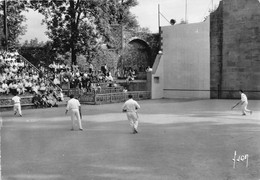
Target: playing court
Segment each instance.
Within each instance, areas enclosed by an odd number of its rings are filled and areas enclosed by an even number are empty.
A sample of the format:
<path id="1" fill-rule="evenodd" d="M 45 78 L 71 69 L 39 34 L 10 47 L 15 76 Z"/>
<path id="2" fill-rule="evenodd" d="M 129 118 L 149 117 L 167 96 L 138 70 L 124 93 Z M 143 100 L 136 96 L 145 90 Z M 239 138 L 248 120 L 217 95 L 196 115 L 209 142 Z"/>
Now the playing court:
<path id="1" fill-rule="evenodd" d="M 252 115 L 242 116 L 239 107 L 231 111 L 231 107 L 239 100 L 190 100 L 164 99 L 162 100 L 152 100 L 140 101 L 141 108 L 139 112 L 139 134 L 131 134 L 131 130 L 125 114 L 121 112 L 122 104 L 92 105 L 83 105 L 83 125 L 84 131 L 70 131 L 70 117 L 65 115 L 65 107 L 43 109 L 23 110 L 23 117 L 14 117 L 12 111 L 2 113 L 3 123 L 1 131 L 1 146 L 2 180 L 9 180 L 101 180 L 213 180 L 260 180 L 260 100 L 249 100 L 249 108 L 254 111 Z"/>

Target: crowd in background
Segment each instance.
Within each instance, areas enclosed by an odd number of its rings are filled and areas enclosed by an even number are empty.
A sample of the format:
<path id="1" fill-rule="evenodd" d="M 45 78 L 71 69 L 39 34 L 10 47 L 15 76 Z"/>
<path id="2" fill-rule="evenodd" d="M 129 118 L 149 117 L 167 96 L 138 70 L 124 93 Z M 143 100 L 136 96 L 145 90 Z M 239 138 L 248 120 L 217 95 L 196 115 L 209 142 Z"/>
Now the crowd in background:
<path id="1" fill-rule="evenodd" d="M 47 67 L 39 65 L 37 69 L 33 65 L 22 58 L 17 51 L 14 52 L 0 51 L 0 95 L 16 94 L 21 95 L 33 95 L 33 102 L 36 107 L 53 107 L 57 106 L 57 101 L 61 101 L 64 99 L 62 89 L 80 89 L 86 92 L 89 92 L 101 90 L 100 83 L 105 83 L 109 87 L 117 87 L 118 85 L 114 79 L 106 64 L 97 69 L 96 70 L 90 62 L 87 68 L 81 68 L 77 65 L 70 66 L 63 63 L 52 63 Z M 137 72 L 130 67 L 128 68 L 124 68 L 121 75 L 119 70 L 114 71 L 114 77 L 120 77 L 126 79 L 126 82 L 130 82 L 134 80 Z M 127 88 L 124 88 L 124 92 L 126 92 Z"/>
<path id="2" fill-rule="evenodd" d="M 63 95 L 61 90 L 55 86 L 52 86 L 50 81 L 48 79 L 48 74 L 46 74 L 44 70 L 39 71 L 30 64 L 22 60 L 17 51 L 15 52 L 0 51 L 0 94 L 4 94 L 8 95 L 9 94 L 13 95 L 17 94 L 21 95 L 26 94 L 37 94 L 40 98 L 40 104 L 44 107 L 48 107 L 57 106 L 57 101 L 62 99 Z"/>
<path id="3" fill-rule="evenodd" d="M 86 91 L 87 92 L 95 91 L 102 87 L 100 87 L 100 83 L 107 83 L 109 87 L 112 87 L 117 86 L 115 82 L 111 72 L 108 69 L 106 64 L 99 69 L 101 70 L 96 70 L 90 62 L 89 67 L 89 68 L 85 70 L 80 70 L 80 68 L 76 65 L 72 65 L 72 67 L 69 67 L 63 64 L 59 64 L 54 62 L 53 63 L 49 65 L 49 67 L 52 73 L 51 79 L 55 85 L 62 87 L 66 86 L 69 89 L 78 88 Z"/>

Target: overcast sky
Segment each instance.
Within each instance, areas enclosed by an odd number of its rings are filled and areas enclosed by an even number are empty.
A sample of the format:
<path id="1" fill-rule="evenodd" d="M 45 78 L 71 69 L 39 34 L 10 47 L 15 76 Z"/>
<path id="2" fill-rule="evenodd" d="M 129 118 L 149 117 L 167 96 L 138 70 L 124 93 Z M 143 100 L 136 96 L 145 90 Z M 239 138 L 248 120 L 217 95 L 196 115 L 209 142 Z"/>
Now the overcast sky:
<path id="1" fill-rule="evenodd" d="M 139 23 L 141 27 L 147 27 L 153 32 L 158 32 L 158 4 L 160 4 L 160 11 L 163 16 L 160 16 L 160 22 L 161 26 L 167 26 L 170 24 L 167 22 L 174 18 L 178 24 L 182 19 L 185 20 L 185 4 L 186 0 L 138 0 L 139 4 L 131 10 L 133 14 L 135 14 Z M 187 18 L 189 23 L 193 23 L 200 22 L 209 14 L 209 10 L 213 7 L 217 7 L 220 0 L 187 0 Z M 27 24 L 27 34 L 21 37 L 21 42 L 28 40 L 33 39 L 37 37 L 39 41 L 45 41 L 48 39 L 44 32 L 46 29 L 44 25 L 41 25 L 41 23 L 43 16 L 34 11 L 30 11 L 30 12 L 26 14 L 27 18 L 26 24 Z"/>

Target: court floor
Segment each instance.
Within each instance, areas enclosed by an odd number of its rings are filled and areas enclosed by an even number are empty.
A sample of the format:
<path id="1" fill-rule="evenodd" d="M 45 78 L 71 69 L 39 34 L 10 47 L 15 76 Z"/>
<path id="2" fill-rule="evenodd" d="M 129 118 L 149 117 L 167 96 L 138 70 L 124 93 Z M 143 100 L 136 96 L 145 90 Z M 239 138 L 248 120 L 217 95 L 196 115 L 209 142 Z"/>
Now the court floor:
<path id="1" fill-rule="evenodd" d="M 139 134 L 132 134 L 125 114 L 121 112 L 122 103 L 118 104 L 94 105 L 82 105 L 84 131 L 70 131 L 70 117 L 65 115 L 65 107 L 43 109 L 23 110 L 23 117 L 14 116 L 12 111 L 1 113 L 3 121 L 1 131 L 1 171 L 3 180 L 15 179 L 24 180 L 108 180 L 188 180 L 234 180 L 260 180 L 260 101 L 256 100 L 249 101 L 249 109 L 254 110 L 252 115 L 242 116 L 239 107 L 231 111 L 231 107 L 239 100 L 191 100 L 163 99 L 161 100 L 153 100 L 139 101 L 141 108 L 139 112 Z"/>

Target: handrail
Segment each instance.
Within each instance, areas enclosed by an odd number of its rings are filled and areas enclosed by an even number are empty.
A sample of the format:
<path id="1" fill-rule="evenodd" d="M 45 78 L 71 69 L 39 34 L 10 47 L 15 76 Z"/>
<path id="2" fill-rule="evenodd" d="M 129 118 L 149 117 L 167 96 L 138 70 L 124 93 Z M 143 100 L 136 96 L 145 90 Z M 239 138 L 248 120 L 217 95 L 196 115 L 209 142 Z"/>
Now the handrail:
<path id="1" fill-rule="evenodd" d="M 29 61 L 24 57 L 21 55 L 20 56 L 23 60 L 23 61 L 33 67 L 35 71 L 36 70 L 38 73 L 39 71 L 39 69 L 37 68 Z"/>
<path id="2" fill-rule="evenodd" d="M 29 61 L 24 57 L 21 55 L 20 56 L 24 62 L 28 64 L 34 68 L 34 70 L 35 70 L 39 73 L 40 72 L 38 68 L 36 67 Z M 60 90 L 62 90 L 62 88 L 61 88 L 57 85 L 52 82 L 49 78 L 48 76 L 47 79 L 52 85 Z"/>

